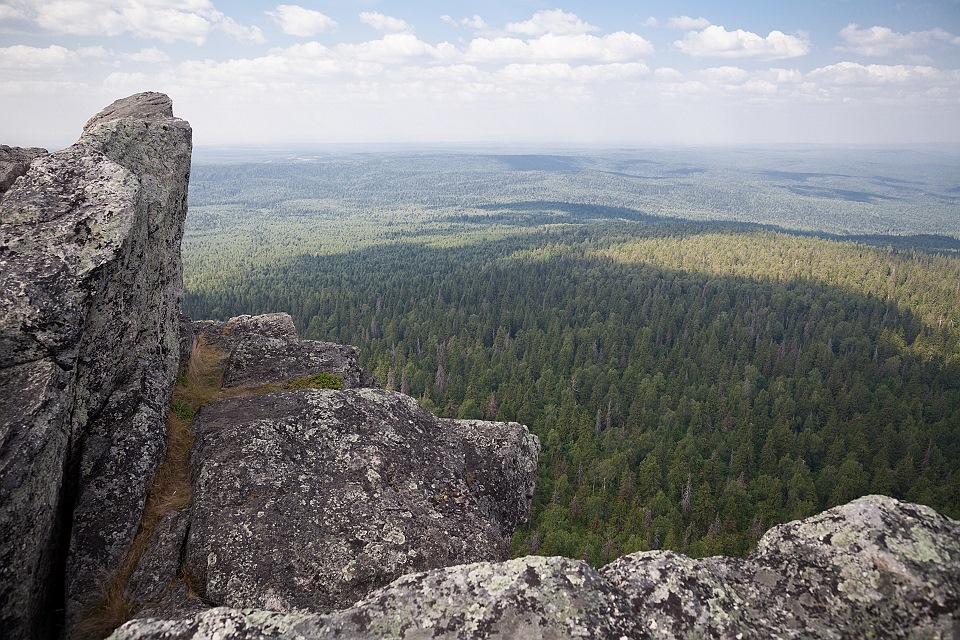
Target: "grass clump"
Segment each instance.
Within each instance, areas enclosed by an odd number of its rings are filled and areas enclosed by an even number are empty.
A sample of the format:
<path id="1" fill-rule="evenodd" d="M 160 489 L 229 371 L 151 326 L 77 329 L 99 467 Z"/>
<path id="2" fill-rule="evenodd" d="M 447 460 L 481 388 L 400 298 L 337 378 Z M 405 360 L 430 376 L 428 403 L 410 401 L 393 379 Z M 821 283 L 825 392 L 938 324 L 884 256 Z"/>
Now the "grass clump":
<path id="1" fill-rule="evenodd" d="M 326 389 L 343 390 L 343 385 L 342 378 L 338 375 L 325 372 L 299 377 L 290 380 L 284 384 L 284 389 L 289 390 L 314 389 Z"/>

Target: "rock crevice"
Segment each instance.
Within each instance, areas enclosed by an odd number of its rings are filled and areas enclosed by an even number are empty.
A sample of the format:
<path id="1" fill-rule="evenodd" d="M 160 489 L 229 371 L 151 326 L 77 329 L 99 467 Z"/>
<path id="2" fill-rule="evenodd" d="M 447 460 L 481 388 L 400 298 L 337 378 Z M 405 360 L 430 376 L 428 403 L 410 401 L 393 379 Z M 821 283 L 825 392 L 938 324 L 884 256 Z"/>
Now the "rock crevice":
<path id="1" fill-rule="evenodd" d="M 54 632 L 51 603 L 65 603 L 68 624 L 97 596 L 97 585 L 119 561 L 136 530 L 149 482 L 163 453 L 167 400 L 177 367 L 181 270 L 179 255 L 190 170 L 191 130 L 187 123 L 172 116 L 172 101 L 162 94 L 141 94 L 116 102 L 88 123 L 76 144 L 53 155 L 27 150 L 35 159 L 25 169 L 22 160 L 12 173 L 22 172 L 0 199 L 0 380 L 4 393 L 0 403 L 0 476 L 4 493 L 0 521 L 0 630 L 5 637 L 45 637 Z M 61 585 L 66 561 L 67 585 Z"/>

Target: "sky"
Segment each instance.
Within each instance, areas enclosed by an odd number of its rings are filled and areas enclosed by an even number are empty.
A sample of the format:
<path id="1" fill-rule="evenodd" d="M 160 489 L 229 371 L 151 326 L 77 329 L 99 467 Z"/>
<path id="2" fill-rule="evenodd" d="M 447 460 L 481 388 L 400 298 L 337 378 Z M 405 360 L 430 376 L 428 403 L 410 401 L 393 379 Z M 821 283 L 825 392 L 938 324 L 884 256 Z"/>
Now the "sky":
<path id="1" fill-rule="evenodd" d="M 960 143 L 960 0 L 704 0 L 700 2 L 619 0 L 317 0 L 296 4 L 227 0 L 0 0 L 0 143 L 58 149 L 75 141 L 87 119 L 115 99 L 146 90 L 170 94 L 176 114 L 193 124 L 195 145 L 379 143 L 643 146 L 647 144 L 867 144 Z"/>

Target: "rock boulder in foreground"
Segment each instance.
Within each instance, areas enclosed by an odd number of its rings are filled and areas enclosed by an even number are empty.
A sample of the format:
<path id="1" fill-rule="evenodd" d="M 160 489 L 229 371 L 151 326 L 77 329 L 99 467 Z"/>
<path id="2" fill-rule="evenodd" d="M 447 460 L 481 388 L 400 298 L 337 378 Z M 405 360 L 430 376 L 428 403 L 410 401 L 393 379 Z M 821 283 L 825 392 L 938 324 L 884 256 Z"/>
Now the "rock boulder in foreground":
<path id="1" fill-rule="evenodd" d="M 927 508 L 881 496 L 868 496 L 807 519 L 775 527 L 765 534 L 756 550 L 745 559 L 719 557 L 694 560 L 669 552 L 646 552 L 625 556 L 597 571 L 577 560 L 531 556 L 500 563 L 474 563 L 404 576 L 346 609 L 328 615 L 284 614 L 261 610 L 218 607 L 181 619 L 140 619 L 129 622 L 114 633 L 112 640 L 197 640 L 385 638 L 544 638 L 661 639 L 680 638 L 960 638 L 960 524 Z"/>

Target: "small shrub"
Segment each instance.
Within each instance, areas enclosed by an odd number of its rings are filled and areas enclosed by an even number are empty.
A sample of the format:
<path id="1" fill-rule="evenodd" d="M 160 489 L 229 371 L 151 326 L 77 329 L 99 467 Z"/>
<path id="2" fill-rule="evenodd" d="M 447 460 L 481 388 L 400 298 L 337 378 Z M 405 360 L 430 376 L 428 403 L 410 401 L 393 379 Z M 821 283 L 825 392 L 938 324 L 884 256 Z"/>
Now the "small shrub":
<path id="1" fill-rule="evenodd" d="M 191 421 L 195 415 L 196 410 L 183 400 L 174 399 L 171 403 L 170 409 L 176 416 L 185 421 Z"/>
<path id="2" fill-rule="evenodd" d="M 324 372 L 321 373 L 295 378 L 289 381 L 285 384 L 285 388 L 290 390 L 311 389 L 326 389 L 343 390 L 342 378 L 335 374 Z"/>

